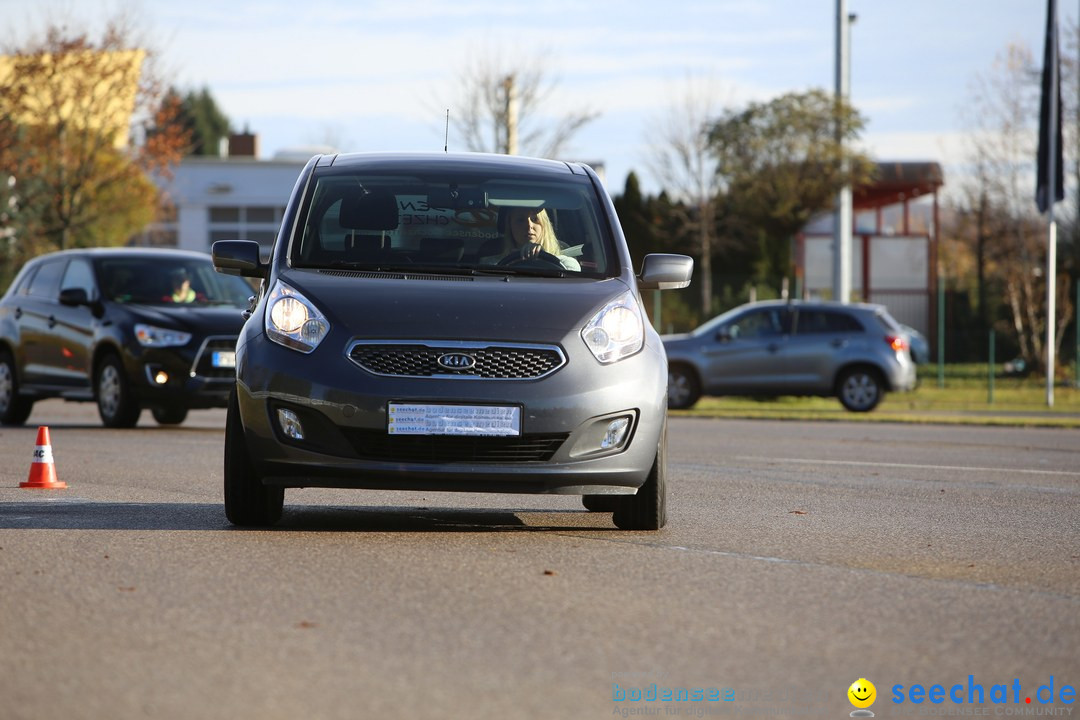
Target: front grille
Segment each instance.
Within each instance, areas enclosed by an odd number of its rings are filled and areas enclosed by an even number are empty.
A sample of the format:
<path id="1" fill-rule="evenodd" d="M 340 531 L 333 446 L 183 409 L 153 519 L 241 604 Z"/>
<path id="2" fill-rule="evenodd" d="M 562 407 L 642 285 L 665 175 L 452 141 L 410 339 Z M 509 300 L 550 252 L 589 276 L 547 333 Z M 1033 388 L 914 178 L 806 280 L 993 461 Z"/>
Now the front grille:
<path id="1" fill-rule="evenodd" d="M 439 464 L 459 462 L 480 463 L 515 463 L 548 461 L 567 438 L 569 434 L 539 434 L 516 437 L 476 437 L 415 435 L 390 435 L 384 431 L 352 430 L 342 428 L 343 432 L 358 456 L 364 459 L 388 462 Z"/>
<path id="2" fill-rule="evenodd" d="M 349 350 L 348 356 L 354 363 L 375 375 L 405 377 L 451 377 L 481 379 L 537 379 L 556 371 L 565 363 L 565 357 L 559 347 L 516 344 L 490 345 L 462 343 L 447 344 L 429 343 L 393 343 L 358 341 Z M 438 361 L 449 357 L 472 359 L 470 367 L 450 367 Z"/>
<path id="3" fill-rule="evenodd" d="M 235 368 L 228 367 L 224 368 L 213 366 L 213 353 L 217 351 L 235 351 L 237 337 L 215 336 L 206 339 L 199 351 L 192 366 L 190 373 L 192 377 L 200 377 L 215 380 L 235 380 Z"/>

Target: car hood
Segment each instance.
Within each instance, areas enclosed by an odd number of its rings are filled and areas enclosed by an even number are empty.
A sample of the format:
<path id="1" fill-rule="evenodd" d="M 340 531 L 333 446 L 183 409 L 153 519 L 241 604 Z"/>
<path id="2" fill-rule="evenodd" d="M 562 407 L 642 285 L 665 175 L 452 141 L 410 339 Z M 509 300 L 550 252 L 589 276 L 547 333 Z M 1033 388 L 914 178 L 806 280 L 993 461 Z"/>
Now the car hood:
<path id="1" fill-rule="evenodd" d="M 123 306 L 126 311 L 130 313 L 136 322 L 142 322 L 170 329 L 177 329 L 205 335 L 238 335 L 245 321 L 241 309 L 234 306 L 169 306 L 128 304 Z"/>
<path id="2" fill-rule="evenodd" d="M 559 342 L 570 332 L 577 333 L 605 303 L 619 296 L 629 288 L 621 280 L 506 278 L 493 277 L 450 279 L 338 276 L 318 271 L 294 271 L 282 275 L 281 279 L 303 294 L 323 312 L 331 324 L 359 337 L 394 339 L 398 338 L 460 340 L 489 339 L 522 342 Z"/>

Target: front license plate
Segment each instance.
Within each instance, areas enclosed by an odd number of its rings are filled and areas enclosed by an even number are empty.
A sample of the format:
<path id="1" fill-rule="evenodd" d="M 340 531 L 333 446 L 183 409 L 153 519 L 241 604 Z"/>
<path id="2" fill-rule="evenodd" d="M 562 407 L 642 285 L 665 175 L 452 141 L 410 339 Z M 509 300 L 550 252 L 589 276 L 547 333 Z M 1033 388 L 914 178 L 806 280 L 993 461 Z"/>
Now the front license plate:
<path id="1" fill-rule="evenodd" d="M 521 432 L 521 408 L 516 406 L 485 406 L 388 403 L 388 433 L 402 435 L 510 436 L 519 436 Z"/>
<path id="2" fill-rule="evenodd" d="M 236 364 L 234 351 L 214 351 L 211 358 L 212 366 L 218 368 L 235 368 Z"/>

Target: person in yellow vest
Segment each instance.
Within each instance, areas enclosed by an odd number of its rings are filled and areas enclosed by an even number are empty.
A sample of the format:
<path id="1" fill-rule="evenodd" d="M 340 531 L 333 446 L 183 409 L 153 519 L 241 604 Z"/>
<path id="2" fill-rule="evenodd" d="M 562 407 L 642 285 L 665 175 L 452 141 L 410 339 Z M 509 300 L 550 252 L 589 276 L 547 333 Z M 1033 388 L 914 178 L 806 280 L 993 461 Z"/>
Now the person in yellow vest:
<path id="1" fill-rule="evenodd" d="M 191 281 L 185 269 L 181 268 L 172 272 L 171 276 L 173 288 L 170 298 L 173 303 L 190 303 L 196 300 L 196 293 L 191 287 Z"/>

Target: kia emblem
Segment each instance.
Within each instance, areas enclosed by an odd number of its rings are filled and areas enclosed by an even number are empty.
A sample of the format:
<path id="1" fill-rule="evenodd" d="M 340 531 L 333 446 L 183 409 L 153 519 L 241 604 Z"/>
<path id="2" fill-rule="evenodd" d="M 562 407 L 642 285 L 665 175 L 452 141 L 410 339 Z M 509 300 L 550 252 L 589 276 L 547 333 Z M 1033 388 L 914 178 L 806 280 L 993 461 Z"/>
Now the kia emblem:
<path id="1" fill-rule="evenodd" d="M 476 365 L 476 360 L 473 356 L 463 353 L 447 353 L 442 355 L 438 358 L 437 362 L 441 367 L 452 370 L 467 370 L 472 368 Z"/>

